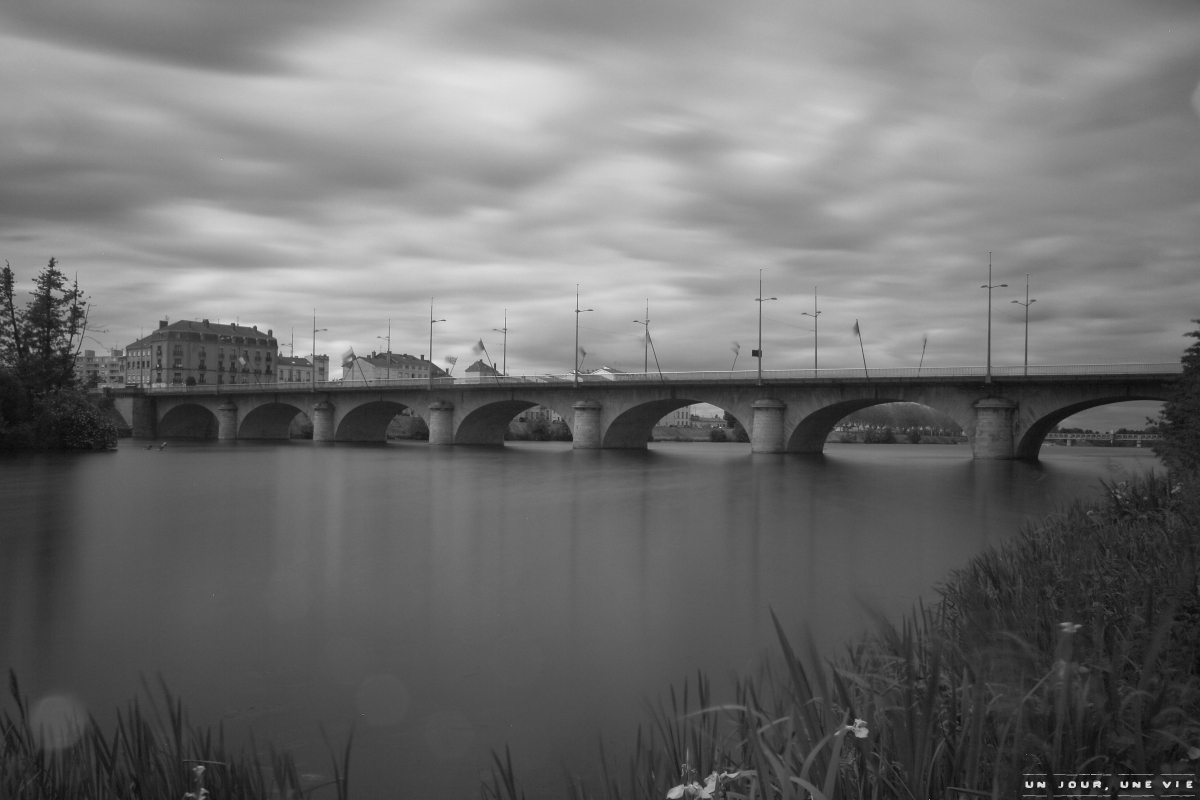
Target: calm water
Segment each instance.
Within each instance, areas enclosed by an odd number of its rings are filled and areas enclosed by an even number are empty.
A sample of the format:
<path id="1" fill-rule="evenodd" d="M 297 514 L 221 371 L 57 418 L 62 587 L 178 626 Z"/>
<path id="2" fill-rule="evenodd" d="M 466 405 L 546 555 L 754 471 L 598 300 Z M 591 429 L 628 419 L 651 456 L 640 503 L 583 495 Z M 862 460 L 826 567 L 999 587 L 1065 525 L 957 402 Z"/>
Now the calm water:
<path id="1" fill-rule="evenodd" d="M 126 440 L 117 453 L 0 458 L 0 668 L 13 667 L 32 697 L 65 695 L 103 720 L 158 672 L 183 699 L 195 722 L 222 723 L 294 751 L 305 771 L 329 774 L 316 728 L 319 721 L 340 741 L 355 724 L 352 788 L 356 796 L 474 797 L 491 749 L 511 744 L 519 773 L 534 797 L 558 797 L 564 768 L 590 772 L 600 738 L 618 748 L 644 718 L 641 704 L 703 668 L 716 678 L 753 667 L 774 647 L 769 608 L 797 633 L 805 623 L 827 648 L 863 629 L 867 606 L 898 614 L 976 552 L 1010 538 L 1024 522 L 1095 490 L 1099 478 L 1143 471 L 1157 463 L 1147 449 L 1045 448 L 1040 464 L 972 461 L 965 446 L 832 445 L 819 457 L 751 456 L 746 445 L 658 444 L 646 452 L 572 451 L 569 444 L 511 443 L 503 449 L 430 448 L 423 444 L 356 445 L 173 443 L 160 453 Z"/>

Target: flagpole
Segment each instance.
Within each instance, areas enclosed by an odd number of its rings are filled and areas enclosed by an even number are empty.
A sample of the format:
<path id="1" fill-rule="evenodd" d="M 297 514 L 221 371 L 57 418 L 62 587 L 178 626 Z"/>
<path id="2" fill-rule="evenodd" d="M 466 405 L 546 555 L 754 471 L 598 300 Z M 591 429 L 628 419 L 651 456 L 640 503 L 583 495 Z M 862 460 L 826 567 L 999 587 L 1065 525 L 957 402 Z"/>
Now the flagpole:
<path id="1" fill-rule="evenodd" d="M 861 350 L 864 366 L 864 374 L 869 382 L 869 373 L 865 358 L 865 350 L 862 339 L 861 332 L 858 320 L 856 318 L 855 323 L 855 332 L 859 339 L 860 343 L 860 352 Z"/>
<path id="2" fill-rule="evenodd" d="M 923 340 L 923 344 L 921 356 L 919 364 L 917 376 L 919 377 L 923 364 L 923 358 L 926 350 L 927 342 L 927 336 L 925 336 Z"/>

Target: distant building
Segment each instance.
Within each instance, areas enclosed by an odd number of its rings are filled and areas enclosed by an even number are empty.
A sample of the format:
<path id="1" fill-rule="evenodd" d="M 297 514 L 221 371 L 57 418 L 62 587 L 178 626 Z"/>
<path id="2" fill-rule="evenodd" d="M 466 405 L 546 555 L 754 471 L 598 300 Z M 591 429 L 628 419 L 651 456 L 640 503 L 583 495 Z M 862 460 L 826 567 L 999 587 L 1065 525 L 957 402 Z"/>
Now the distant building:
<path id="1" fill-rule="evenodd" d="M 86 350 L 76 356 L 74 370 L 77 380 L 86 387 L 112 388 L 125 386 L 125 358 L 121 349 L 112 349 L 109 355 L 96 355 L 95 350 Z"/>
<path id="2" fill-rule="evenodd" d="M 425 359 L 423 353 L 420 357 L 407 354 L 387 353 L 373 353 L 367 357 L 358 357 L 342 365 L 342 379 L 348 381 L 363 381 L 372 382 L 380 380 L 415 379 L 429 379 L 431 370 L 434 378 L 448 376 L 445 371 Z"/>
<path id="3" fill-rule="evenodd" d="M 492 366 L 481 360 L 478 360 L 466 369 L 464 375 L 464 380 L 468 382 L 478 382 L 496 377 L 501 377 L 501 373 Z"/>
<path id="4" fill-rule="evenodd" d="M 690 427 L 705 428 L 723 428 L 727 425 L 722 416 L 715 416 L 705 417 L 693 414 L 690 419 Z"/>
<path id="5" fill-rule="evenodd" d="M 521 422 L 533 422 L 539 420 L 543 420 L 549 423 L 563 421 L 562 417 L 551 409 L 538 405 L 520 412 L 514 421 Z"/>
<path id="6" fill-rule="evenodd" d="M 692 418 L 691 405 L 683 408 L 677 409 L 661 419 L 657 424 L 660 427 L 692 427 Z"/>
<path id="7" fill-rule="evenodd" d="M 278 343 L 270 329 L 263 333 L 256 328 L 231 324 L 211 323 L 205 319 L 201 321 L 183 320 L 172 323 L 160 320 L 158 330 L 126 347 L 126 384 L 138 386 L 246 384 L 275 383 L 278 358 Z"/>
<path id="8" fill-rule="evenodd" d="M 309 358 L 286 356 L 281 356 L 277 358 L 276 383 L 310 383 L 314 380 L 313 371 L 313 363 Z M 317 355 L 316 360 L 316 382 L 325 382 L 328 378 L 328 365 L 329 359 L 327 355 Z"/>

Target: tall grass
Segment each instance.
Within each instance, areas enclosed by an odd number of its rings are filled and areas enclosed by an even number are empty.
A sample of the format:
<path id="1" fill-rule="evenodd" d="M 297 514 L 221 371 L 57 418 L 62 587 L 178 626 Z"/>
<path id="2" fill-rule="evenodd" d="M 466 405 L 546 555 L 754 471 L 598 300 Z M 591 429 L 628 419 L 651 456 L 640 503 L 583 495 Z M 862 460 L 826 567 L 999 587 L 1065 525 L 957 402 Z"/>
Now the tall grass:
<path id="1" fill-rule="evenodd" d="M 629 800 L 672 796 L 778 800 L 1000 798 L 1019 797 L 1024 774 L 1197 772 L 1200 755 L 1200 590 L 1197 566 L 1200 550 L 1200 496 L 1194 483 L 1185 486 L 1152 475 L 1131 481 L 1105 484 L 1103 498 L 1090 506 L 1078 503 L 1031 529 L 1006 546 L 981 555 L 939 587 L 939 600 L 895 621 L 878 617 L 874 633 L 855 642 L 840 659 L 823 660 L 808 639 L 801 655 L 775 619 L 781 652 L 778 668 L 735 682 L 732 704 L 714 704 L 707 679 L 699 675 L 692 707 L 688 684 L 655 709 L 646 735 L 640 730 L 626 769 L 617 771 L 602 754 L 602 785 L 568 787 L 576 800 Z M 497 800 L 519 798 L 510 760 L 496 760 L 497 790 Z"/>
<path id="2" fill-rule="evenodd" d="M 100 800 L 134 798 L 226 798 L 242 800 L 310 798 L 319 790 L 343 800 L 348 797 L 349 741 L 340 760 L 328 743 L 334 771 L 334 780 L 316 786 L 302 780 L 291 755 L 270 750 L 265 764 L 256 753 L 230 752 L 222 730 L 190 725 L 181 701 L 161 685 L 158 700 L 147 686 L 145 703 L 136 698 L 118 712 L 115 727 L 107 734 L 92 717 L 75 721 L 73 729 L 49 731 L 34 720 L 27 698 L 21 695 L 15 674 L 9 673 L 9 689 L 15 708 L 0 713 L 0 798 L 7 800 Z"/>

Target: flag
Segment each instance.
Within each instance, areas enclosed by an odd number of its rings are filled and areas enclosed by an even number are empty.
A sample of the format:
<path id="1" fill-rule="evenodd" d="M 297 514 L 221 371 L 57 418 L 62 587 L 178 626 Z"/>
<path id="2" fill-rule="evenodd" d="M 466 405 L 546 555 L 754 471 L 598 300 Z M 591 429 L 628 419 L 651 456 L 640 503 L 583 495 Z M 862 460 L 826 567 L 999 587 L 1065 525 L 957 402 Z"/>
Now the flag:
<path id="1" fill-rule="evenodd" d="M 853 327 L 853 332 L 855 336 L 861 338 L 861 334 L 859 324 L 857 318 Z"/>
<path id="2" fill-rule="evenodd" d="M 736 355 L 740 353 L 740 344 L 736 341 L 732 341 L 731 351 Z"/>
<path id="3" fill-rule="evenodd" d="M 485 352 L 486 349 L 481 339 L 473 346 L 473 353 L 478 354 Z"/>
<path id="4" fill-rule="evenodd" d="M 355 361 L 356 357 L 352 347 L 342 354 L 341 359 L 341 363 L 343 367 Z"/>
<path id="5" fill-rule="evenodd" d="M 586 357 L 587 353 L 587 352 L 581 345 L 578 349 L 579 351 L 579 355 L 582 357 Z"/>
<path id="6" fill-rule="evenodd" d="M 248 362 L 247 361 L 243 356 L 239 356 L 238 358 L 238 362 L 242 367 L 246 366 Z"/>
<path id="7" fill-rule="evenodd" d="M 457 356 L 446 356 L 444 359 L 445 362 L 451 365 L 455 365 L 457 362 Z"/>

